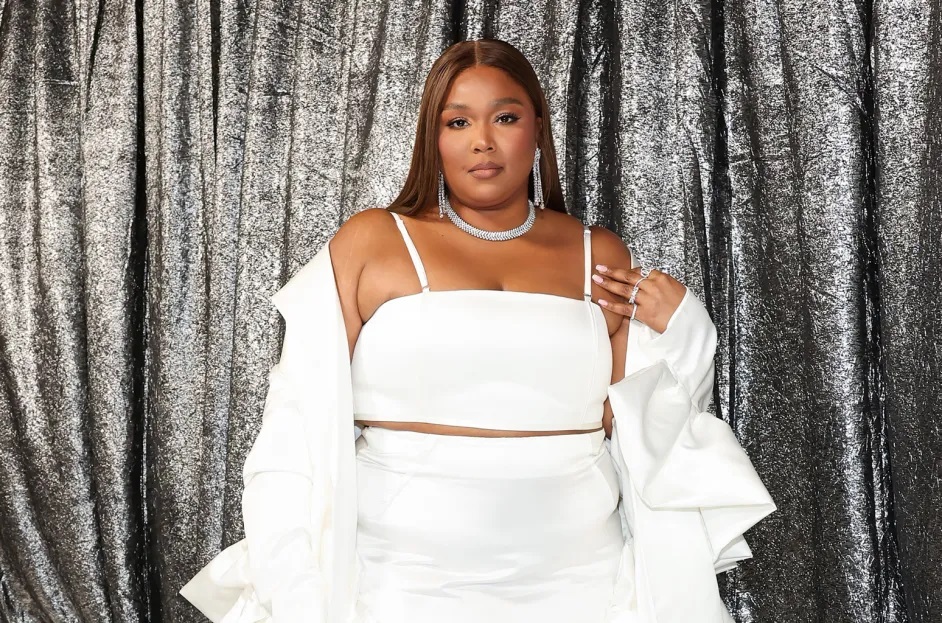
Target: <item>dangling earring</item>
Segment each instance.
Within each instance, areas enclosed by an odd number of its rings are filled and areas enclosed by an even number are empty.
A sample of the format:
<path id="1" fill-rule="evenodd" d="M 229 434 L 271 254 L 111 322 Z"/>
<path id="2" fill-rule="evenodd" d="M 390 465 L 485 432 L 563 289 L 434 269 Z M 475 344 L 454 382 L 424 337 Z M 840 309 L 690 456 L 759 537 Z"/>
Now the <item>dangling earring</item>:
<path id="1" fill-rule="evenodd" d="M 443 175 L 441 171 L 439 171 L 438 201 L 439 211 L 439 217 L 441 220 L 444 216 L 445 190 Z"/>
<path id="2" fill-rule="evenodd" d="M 540 207 L 540 209 L 545 209 L 539 163 L 540 161 L 541 151 L 538 146 L 536 149 L 533 167 L 534 204 Z"/>

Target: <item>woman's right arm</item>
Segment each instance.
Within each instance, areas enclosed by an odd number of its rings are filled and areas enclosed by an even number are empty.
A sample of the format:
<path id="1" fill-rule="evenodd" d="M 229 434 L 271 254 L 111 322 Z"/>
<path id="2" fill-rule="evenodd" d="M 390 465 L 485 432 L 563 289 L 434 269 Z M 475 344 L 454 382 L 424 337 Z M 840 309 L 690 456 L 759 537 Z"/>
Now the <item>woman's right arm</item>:
<path id="1" fill-rule="evenodd" d="M 390 216 L 385 208 L 375 208 L 359 212 L 350 217 L 339 229 L 329 243 L 335 278 L 347 334 L 350 358 L 363 324 L 358 303 L 361 277 L 370 257 L 382 243 L 383 233 L 389 229 Z"/>

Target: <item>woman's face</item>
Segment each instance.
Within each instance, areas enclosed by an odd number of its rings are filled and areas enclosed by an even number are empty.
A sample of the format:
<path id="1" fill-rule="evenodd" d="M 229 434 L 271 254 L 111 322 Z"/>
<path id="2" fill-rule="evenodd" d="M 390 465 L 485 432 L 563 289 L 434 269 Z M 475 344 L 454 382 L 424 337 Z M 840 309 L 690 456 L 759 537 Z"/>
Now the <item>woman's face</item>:
<path id="1" fill-rule="evenodd" d="M 538 134 L 543 120 L 536 117 L 533 105 L 525 89 L 502 70 L 487 66 L 477 66 L 465 70 L 456 77 L 446 97 L 439 125 L 438 145 L 442 160 L 443 172 L 452 202 L 478 209 L 500 208 L 515 200 L 526 201 L 529 175 L 532 169 Z M 471 169 L 486 163 L 489 168 L 475 171 Z"/>

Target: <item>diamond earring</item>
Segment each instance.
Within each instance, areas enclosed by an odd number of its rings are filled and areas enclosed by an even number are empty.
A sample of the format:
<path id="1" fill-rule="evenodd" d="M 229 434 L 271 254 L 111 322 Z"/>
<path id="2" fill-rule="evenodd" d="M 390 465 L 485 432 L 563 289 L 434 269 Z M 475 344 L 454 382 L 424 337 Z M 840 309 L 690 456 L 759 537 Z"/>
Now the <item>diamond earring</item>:
<path id="1" fill-rule="evenodd" d="M 438 174 L 439 179 L 438 194 L 439 217 L 441 220 L 444 216 L 445 190 L 443 175 L 440 170 Z"/>
<path id="2" fill-rule="evenodd" d="M 545 208 L 539 162 L 540 162 L 541 151 L 538 146 L 536 149 L 533 167 L 533 174 L 534 202 L 541 209 L 545 209 Z"/>

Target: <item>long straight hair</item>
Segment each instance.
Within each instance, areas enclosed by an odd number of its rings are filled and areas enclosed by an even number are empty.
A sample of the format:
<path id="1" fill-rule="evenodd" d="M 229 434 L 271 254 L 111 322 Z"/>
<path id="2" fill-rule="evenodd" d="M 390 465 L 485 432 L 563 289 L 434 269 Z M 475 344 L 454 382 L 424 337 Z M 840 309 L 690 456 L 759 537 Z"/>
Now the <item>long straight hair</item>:
<path id="1" fill-rule="evenodd" d="M 445 99 L 454 80 L 464 70 L 478 66 L 488 66 L 502 70 L 523 87 L 532 101 L 537 117 L 542 117 L 542 128 L 536 141 L 541 151 L 540 172 L 546 208 L 566 213 L 560 182 L 547 102 L 535 72 L 523 54 L 513 46 L 501 40 L 482 39 L 455 43 L 447 48 L 434 64 L 425 81 L 418 119 L 416 137 L 409 171 L 403 187 L 398 196 L 387 209 L 401 214 L 412 215 L 429 205 L 437 205 L 438 175 L 441 168 L 441 159 L 438 147 L 439 119 L 444 107 Z M 531 172 L 528 195 L 533 199 L 533 181 Z"/>

